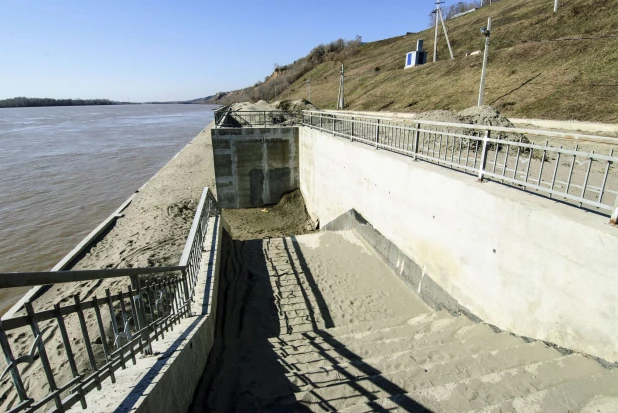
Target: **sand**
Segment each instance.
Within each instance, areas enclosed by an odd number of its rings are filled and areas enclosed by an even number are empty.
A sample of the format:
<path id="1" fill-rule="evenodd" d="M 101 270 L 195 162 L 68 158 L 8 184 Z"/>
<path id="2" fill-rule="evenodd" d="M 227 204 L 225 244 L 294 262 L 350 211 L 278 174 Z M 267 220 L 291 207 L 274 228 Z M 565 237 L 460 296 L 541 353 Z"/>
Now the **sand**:
<path id="1" fill-rule="evenodd" d="M 308 213 L 300 190 L 296 190 L 290 193 L 285 194 L 277 205 L 247 209 L 223 209 L 222 214 L 232 237 L 237 240 L 248 240 L 305 234 L 314 231 L 317 227 L 317 223 L 313 222 Z"/>
<path id="2" fill-rule="evenodd" d="M 111 230 L 81 257 L 73 269 L 120 268 L 177 265 L 181 255 L 201 193 L 206 185 L 214 190 L 214 169 L 210 131 L 212 124 L 206 128 L 153 177 L 137 195 Z M 51 309 L 55 303 L 72 303 L 72 296 L 78 294 L 82 301 L 103 296 L 106 288 L 110 288 L 113 295 L 130 284 L 127 278 L 55 285 L 34 302 L 34 310 Z M 59 331 L 55 322 L 41 323 L 49 359 L 58 384 L 62 385 L 72 378 L 62 345 Z M 40 360 L 30 365 L 21 364 L 22 377 L 29 396 L 38 399 L 49 393 Z M 66 321 L 78 366 L 81 371 L 88 370 L 88 360 L 82 342 L 77 317 L 68 317 Z M 33 340 L 30 329 L 12 330 L 9 336 L 15 357 L 28 353 Z M 15 405 L 17 399 L 9 374 L 0 383 L 1 406 L 5 409 Z M 89 332 L 98 362 L 103 361 L 104 357 L 94 314 L 86 313 Z M 110 319 L 104 310 L 103 315 L 105 325 L 110 326 Z M 108 342 L 112 342 L 113 332 L 107 331 Z M 2 361 L 0 368 L 4 369 L 5 365 Z"/>
<path id="3" fill-rule="evenodd" d="M 404 317 L 411 317 L 428 312 L 428 307 L 390 271 L 384 262 L 353 232 L 320 232 L 301 236 L 244 241 L 226 239 L 219 289 L 219 299 L 215 344 L 202 381 L 196 393 L 192 412 L 215 411 L 266 411 L 252 404 L 265 393 L 284 393 L 297 391 L 297 386 L 284 375 L 290 371 L 276 362 L 278 356 L 269 341 L 277 337 L 313 332 L 319 329 L 342 327 Z"/>

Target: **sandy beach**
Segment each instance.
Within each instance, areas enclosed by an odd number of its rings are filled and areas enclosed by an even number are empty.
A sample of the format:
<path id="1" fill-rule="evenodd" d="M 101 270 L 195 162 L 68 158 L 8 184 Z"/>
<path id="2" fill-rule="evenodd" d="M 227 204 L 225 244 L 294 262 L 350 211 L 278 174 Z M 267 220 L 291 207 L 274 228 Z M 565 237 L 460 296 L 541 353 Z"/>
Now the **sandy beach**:
<path id="1" fill-rule="evenodd" d="M 211 123 L 158 172 L 137 194 L 133 201 L 123 212 L 123 216 L 116 221 L 115 225 L 82 256 L 72 269 L 93 269 L 165 266 L 178 264 L 201 193 L 206 185 L 214 190 L 215 183 L 210 129 L 214 125 Z M 103 296 L 109 287 L 113 295 L 129 285 L 129 279 L 115 279 L 54 285 L 32 303 L 35 310 L 52 309 L 54 305 L 72 302 L 73 295 L 78 295 L 82 301 Z M 40 323 L 49 359 L 58 385 L 62 385 L 72 378 L 61 340 L 60 332 L 55 322 Z M 40 361 L 36 360 L 33 364 L 20 364 L 20 371 L 29 396 L 37 400 L 47 394 L 49 390 Z M 87 373 L 89 369 L 86 351 L 82 344 L 77 317 L 69 317 L 65 320 L 69 334 L 74 344 L 73 349 L 79 370 Z M 33 341 L 30 329 L 13 330 L 8 334 L 15 357 L 27 354 Z M 0 383 L 1 405 L 3 409 L 10 409 L 18 400 L 8 373 Z M 94 314 L 87 314 L 86 318 L 97 361 L 104 361 L 104 354 L 96 325 Z M 108 326 L 107 341 L 113 341 L 109 315 L 103 314 L 104 325 Z M 3 361 L 1 368 L 6 368 Z"/>

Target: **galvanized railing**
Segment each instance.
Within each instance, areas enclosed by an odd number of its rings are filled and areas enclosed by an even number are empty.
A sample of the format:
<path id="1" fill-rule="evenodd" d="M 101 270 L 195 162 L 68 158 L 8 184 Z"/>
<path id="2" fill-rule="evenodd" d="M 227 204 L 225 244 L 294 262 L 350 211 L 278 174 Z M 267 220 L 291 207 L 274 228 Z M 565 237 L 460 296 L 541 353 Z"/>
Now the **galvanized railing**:
<path id="1" fill-rule="evenodd" d="M 618 218 L 618 171 L 616 165 L 618 158 L 614 154 L 618 139 L 614 138 L 536 130 L 391 118 L 316 111 L 303 111 L 303 125 L 383 149 L 476 175 L 479 180 L 490 179 L 548 196 L 552 198 L 611 215 L 614 224 Z M 533 142 L 534 138 L 546 140 L 541 144 Z M 579 145 L 597 148 L 588 150 L 581 149 Z M 596 153 L 601 147 L 606 153 Z M 573 148 L 563 147 L 572 144 Z"/>
<path id="2" fill-rule="evenodd" d="M 300 113 L 289 112 L 280 110 L 266 111 L 253 111 L 235 110 L 229 108 L 225 111 L 222 111 L 219 115 L 219 121 L 216 121 L 216 127 L 221 128 L 245 128 L 273 126 L 294 126 L 300 123 L 302 116 Z"/>
<path id="3" fill-rule="evenodd" d="M 152 354 L 151 342 L 161 338 L 185 317 L 191 316 L 191 303 L 194 295 L 202 254 L 202 247 L 208 228 L 209 219 L 220 212 L 211 190 L 204 188 L 179 265 L 166 267 L 113 269 L 23 273 L 0 273 L 0 288 L 41 285 L 122 277 L 129 277 L 131 282 L 126 291 L 113 294 L 106 288 L 105 297 L 94 296 L 82 301 L 79 296 L 72 297 L 74 304 L 35 311 L 31 301 L 25 302 L 25 315 L 0 321 L 0 343 L 6 360 L 6 364 L 2 377 L 10 373 L 19 401 L 8 412 L 34 412 L 53 402 L 51 411 L 60 413 L 80 401 L 82 408 L 87 408 L 85 395 L 94 388 L 101 389 L 103 380 L 109 377 L 113 383 L 115 379 L 114 371 L 125 367 L 129 361 L 136 365 L 136 353 Z M 43 337 L 47 330 L 57 328 L 60 332 L 63 352 L 73 377 L 65 383 L 58 383 L 50 362 Z M 22 363 L 39 364 L 44 372 L 50 391 L 45 397 L 35 400 L 29 396 L 18 367 Z M 32 343 L 29 353 L 15 356 L 10 335 L 27 334 L 28 328 L 32 337 Z M 79 366 L 74 354 L 85 351 L 88 359 L 87 366 Z M 68 323 L 79 328 L 80 334 L 70 337 Z M 108 340 L 106 324 L 113 335 L 113 340 Z M 96 324 L 88 325 L 86 319 L 96 319 Z M 99 344 L 94 344 L 92 339 L 95 335 Z"/>

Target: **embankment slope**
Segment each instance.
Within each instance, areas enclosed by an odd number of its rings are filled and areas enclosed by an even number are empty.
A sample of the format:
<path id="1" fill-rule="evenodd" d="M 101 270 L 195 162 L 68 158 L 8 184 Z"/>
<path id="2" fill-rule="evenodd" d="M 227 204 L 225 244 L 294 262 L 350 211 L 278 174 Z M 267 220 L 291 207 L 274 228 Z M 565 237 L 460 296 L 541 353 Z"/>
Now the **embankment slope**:
<path id="1" fill-rule="evenodd" d="M 484 37 L 478 30 L 487 24 L 487 18 L 492 17 L 491 45 L 486 86 L 485 103 L 496 107 L 509 117 L 604 122 L 618 122 L 618 67 L 615 63 L 618 59 L 618 17 L 618 0 L 595 1 L 583 0 L 561 4 L 557 15 L 553 14 L 553 3 L 546 0 L 504 0 L 458 18 L 446 21 L 455 58 L 451 61 L 444 35 L 440 35 L 438 45 L 439 62 L 403 70 L 405 54 L 415 49 L 417 39 L 423 39 L 431 62 L 434 42 L 432 29 L 404 36 L 406 28 L 401 28 L 402 36 L 364 44 L 352 55 L 343 59 L 346 69 L 346 105 L 351 110 L 379 110 L 415 112 L 438 109 L 461 110 L 476 104 L 483 55 L 465 57 L 467 53 L 483 49 Z M 328 61 L 319 65 L 291 85 L 290 99 L 307 98 L 306 78 L 311 78 L 311 100 L 318 107 L 332 109 L 336 104 L 341 62 Z M 245 100 L 248 93 L 245 89 L 242 93 L 231 94 L 223 98 Z M 279 85 L 282 96 L 287 97 L 287 90 Z"/>

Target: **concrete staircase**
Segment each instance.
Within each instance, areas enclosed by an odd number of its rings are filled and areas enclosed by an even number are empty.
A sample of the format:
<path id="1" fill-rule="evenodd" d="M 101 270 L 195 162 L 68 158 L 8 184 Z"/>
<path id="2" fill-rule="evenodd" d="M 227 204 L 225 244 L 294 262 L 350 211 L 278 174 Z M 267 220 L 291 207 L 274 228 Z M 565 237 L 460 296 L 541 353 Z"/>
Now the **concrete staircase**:
<path id="1" fill-rule="evenodd" d="M 295 334 L 285 334 L 270 340 L 278 359 L 259 357 L 266 350 L 252 349 L 242 355 L 254 365 L 248 369 L 261 371 L 259 382 L 250 376 L 241 378 L 240 385 L 252 394 L 251 399 L 237 405 L 238 411 L 334 411 L 357 412 L 391 411 L 478 412 L 534 411 L 545 412 L 576 412 L 588 405 L 592 411 L 616 411 L 616 401 L 608 398 L 618 397 L 618 373 L 607 370 L 594 361 L 578 354 L 564 355 L 540 342 L 527 342 L 508 333 L 496 333 L 486 325 L 474 323 L 464 317 L 454 317 L 444 312 L 433 312 L 406 320 L 390 319 L 368 325 L 355 325 Z M 277 372 L 271 377 L 267 373 L 281 367 L 289 372 L 282 376 Z M 297 388 L 292 393 L 289 389 L 290 384 Z"/>
<path id="2" fill-rule="evenodd" d="M 220 369 L 210 381 L 202 399 L 195 402 L 193 411 L 284 412 L 324 411 L 363 412 L 383 411 L 482 412 L 618 412 L 618 372 L 608 370 L 595 361 L 578 354 L 564 354 L 541 342 L 527 341 L 506 332 L 497 332 L 485 324 L 472 322 L 466 317 L 428 309 L 413 316 L 386 317 L 365 322 L 328 328 L 320 317 L 320 301 L 306 292 L 307 274 L 274 272 L 270 273 L 271 286 L 275 292 L 275 304 L 279 330 L 279 335 L 237 340 L 226 346 L 227 362 L 210 368 Z M 291 263 L 301 258 L 290 253 Z M 234 355 L 236 364 L 230 362 L 230 355 Z M 276 268 L 278 262 L 269 260 Z"/>

